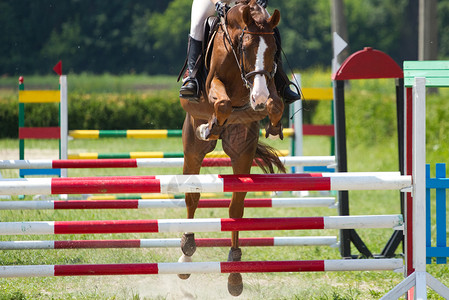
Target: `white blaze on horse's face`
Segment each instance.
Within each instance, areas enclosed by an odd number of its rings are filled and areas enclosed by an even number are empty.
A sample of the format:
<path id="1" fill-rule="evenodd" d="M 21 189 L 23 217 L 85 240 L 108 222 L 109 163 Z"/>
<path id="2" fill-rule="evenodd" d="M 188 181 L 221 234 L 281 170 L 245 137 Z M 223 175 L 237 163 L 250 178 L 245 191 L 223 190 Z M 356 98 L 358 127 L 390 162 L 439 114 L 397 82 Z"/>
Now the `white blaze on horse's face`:
<path id="1" fill-rule="evenodd" d="M 265 75 L 260 74 L 256 74 L 254 77 L 253 87 L 250 94 L 251 104 L 252 108 L 256 111 L 259 111 L 265 109 L 267 100 L 269 96 L 269 92 L 267 86 L 267 80 Z M 265 52 L 268 48 L 268 47 L 263 37 L 259 36 L 259 46 L 257 52 L 255 66 L 255 71 L 260 71 L 264 70 L 264 60 Z"/>

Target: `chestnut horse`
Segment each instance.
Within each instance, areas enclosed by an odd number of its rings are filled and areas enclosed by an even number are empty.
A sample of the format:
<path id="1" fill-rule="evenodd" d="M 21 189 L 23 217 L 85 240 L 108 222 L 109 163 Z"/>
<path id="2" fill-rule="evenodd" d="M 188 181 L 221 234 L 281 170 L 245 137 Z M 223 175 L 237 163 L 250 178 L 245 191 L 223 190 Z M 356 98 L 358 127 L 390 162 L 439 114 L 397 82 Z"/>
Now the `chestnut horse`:
<path id="1" fill-rule="evenodd" d="M 186 113 L 182 134 L 184 157 L 183 174 L 199 174 L 204 156 L 215 148 L 217 139 L 222 139 L 222 148 L 232 161 L 233 174 L 249 174 L 254 158 L 265 172 L 274 173 L 274 165 L 282 172 L 286 172 L 274 149 L 259 142 L 259 121 L 268 115 L 269 119 L 266 130 L 266 137 L 273 136 L 283 138 L 281 121 L 284 105 L 276 90 L 273 78 L 276 68 L 275 58 L 276 44 L 273 30 L 280 21 L 280 13 L 276 9 L 271 17 L 255 0 L 241 1 L 229 10 L 225 19 L 221 23 L 211 43 L 213 47 L 202 96 L 198 104 L 182 98 L 179 100 Z M 229 218 L 243 218 L 245 192 L 234 192 L 229 209 Z M 190 261 L 196 249 L 194 233 L 185 233 L 182 237 L 181 247 L 183 254 L 179 261 Z M 228 290 L 234 296 L 240 295 L 243 289 L 241 273 L 230 273 L 228 280 Z M 200 193 L 186 193 L 187 218 L 193 219 L 200 197 Z M 232 232 L 232 243 L 228 261 L 241 261 L 241 256 L 237 232 Z M 180 278 L 186 279 L 190 274 L 179 274 Z"/>

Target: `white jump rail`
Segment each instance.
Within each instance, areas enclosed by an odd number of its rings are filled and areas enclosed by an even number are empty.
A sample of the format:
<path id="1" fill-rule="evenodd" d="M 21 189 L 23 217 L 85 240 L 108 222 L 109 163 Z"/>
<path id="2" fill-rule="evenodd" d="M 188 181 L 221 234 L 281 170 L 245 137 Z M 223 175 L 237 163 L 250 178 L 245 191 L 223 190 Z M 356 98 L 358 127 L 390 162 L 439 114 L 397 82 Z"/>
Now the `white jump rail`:
<path id="1" fill-rule="evenodd" d="M 81 249 L 104 248 L 179 248 L 181 245 L 181 238 L 168 238 L 166 239 L 145 239 L 123 240 L 78 240 L 36 241 L 6 241 L 0 242 L 0 250 L 18 250 L 41 249 Z M 333 236 L 320 236 L 316 237 L 310 236 L 303 236 L 299 237 L 271 237 L 249 238 L 239 238 L 239 246 L 244 247 L 283 246 L 327 246 L 336 247 L 338 244 L 337 237 Z M 196 247 L 231 247 L 231 239 L 227 238 L 195 238 Z"/>
<path id="2" fill-rule="evenodd" d="M 0 169 L 33 169 L 86 168 L 157 168 L 182 167 L 184 162 L 184 158 L 149 158 L 147 159 L 85 159 L 63 160 L 0 160 Z M 281 161 L 286 167 L 297 166 L 328 166 L 330 167 L 335 165 L 335 156 L 288 156 L 286 157 L 279 157 Z M 203 162 L 203 166 L 208 167 L 231 166 L 230 158 L 205 158 Z"/>
<path id="3" fill-rule="evenodd" d="M 338 271 L 374 271 L 397 270 L 402 269 L 402 259 L 362 259 L 358 260 L 326 260 L 304 261 L 252 261 L 230 262 L 200 262 L 178 263 L 158 263 L 136 264 L 70 265 L 54 265 L 0 266 L 0 277 L 41 277 L 64 276 L 88 276 L 111 275 L 164 274 L 228 273 L 285 272 L 315 272 Z"/>
<path id="4" fill-rule="evenodd" d="M 154 233 L 173 232 L 218 232 L 241 231 L 286 230 L 334 229 L 377 228 L 400 228 L 403 224 L 403 219 L 402 215 L 363 215 L 361 216 L 342 216 L 308 217 L 262 218 L 245 218 L 235 219 L 229 218 L 225 219 L 215 218 L 193 219 L 173 219 L 151 220 L 112 220 L 90 221 L 48 221 L 14 222 L 0 222 L 0 235 L 29 235 L 52 234 L 93 234 L 116 233 L 139 233 L 150 232 Z"/>
<path id="5" fill-rule="evenodd" d="M 396 172 L 386 172 L 356 173 L 327 173 L 305 174 L 274 174 L 228 175 L 172 175 L 148 176 L 101 177 L 89 178 L 40 178 L 6 179 L 0 180 L 0 193 L 5 195 L 66 194 L 143 193 L 193 193 L 216 192 L 245 192 L 268 191 L 337 190 L 399 190 L 411 186 L 411 176 L 402 176 Z"/>
<path id="6" fill-rule="evenodd" d="M 153 209 L 162 208 L 186 208 L 185 199 L 153 199 L 149 200 L 139 199 L 126 199 L 122 200 L 50 200 L 28 201 L 0 201 L 0 210 L 37 210 L 46 209 L 50 210 L 73 209 L 144 209 L 149 208 Z M 264 199 L 250 198 L 244 200 L 245 208 L 254 207 L 323 207 L 336 208 L 335 198 L 331 197 L 318 197 L 314 198 L 268 198 Z M 228 208 L 231 201 L 230 199 L 200 199 L 198 208 Z"/>

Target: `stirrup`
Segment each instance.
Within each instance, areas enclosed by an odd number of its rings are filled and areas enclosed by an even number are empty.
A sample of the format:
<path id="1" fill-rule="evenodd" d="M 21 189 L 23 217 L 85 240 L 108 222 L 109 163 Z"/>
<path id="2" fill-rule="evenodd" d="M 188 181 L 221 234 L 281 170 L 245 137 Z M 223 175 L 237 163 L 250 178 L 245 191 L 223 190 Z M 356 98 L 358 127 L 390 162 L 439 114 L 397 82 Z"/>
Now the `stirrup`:
<path id="1" fill-rule="evenodd" d="M 180 89 L 179 97 L 181 97 L 187 99 L 187 100 L 195 103 L 199 103 L 200 101 L 200 92 L 199 83 L 197 79 L 188 77 L 184 82 Z M 183 94 L 183 88 L 191 81 L 193 81 L 196 85 L 196 93 L 192 94 Z"/>

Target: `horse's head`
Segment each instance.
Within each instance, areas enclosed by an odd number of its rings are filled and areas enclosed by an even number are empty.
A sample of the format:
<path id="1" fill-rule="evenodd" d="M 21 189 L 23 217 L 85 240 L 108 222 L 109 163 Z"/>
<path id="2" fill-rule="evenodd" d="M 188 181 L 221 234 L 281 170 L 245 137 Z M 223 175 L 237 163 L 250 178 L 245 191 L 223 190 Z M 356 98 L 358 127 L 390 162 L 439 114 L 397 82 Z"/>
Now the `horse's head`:
<path id="1" fill-rule="evenodd" d="M 232 38 L 237 53 L 243 80 L 246 85 L 250 90 L 250 102 L 253 109 L 257 111 L 265 109 L 267 101 L 270 96 L 268 85 L 273 83 L 273 78 L 276 71 L 275 54 L 277 48 L 273 30 L 278 24 L 280 20 L 280 13 L 276 9 L 271 17 L 267 11 L 256 3 L 256 0 L 251 0 L 246 4 L 235 6 L 235 10 L 231 9 L 228 14 L 228 23 L 232 29 Z M 232 26 L 231 18 L 235 18 L 235 22 Z"/>

